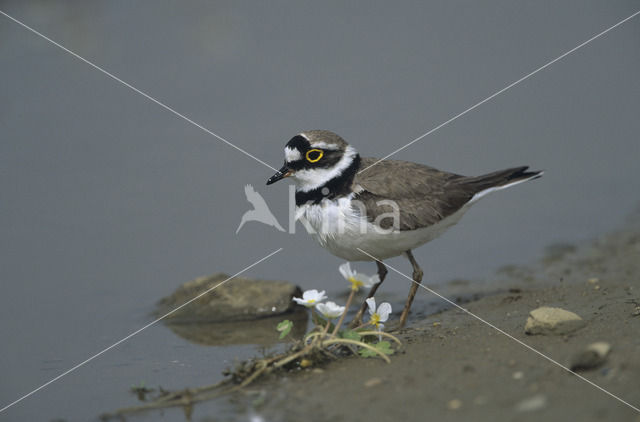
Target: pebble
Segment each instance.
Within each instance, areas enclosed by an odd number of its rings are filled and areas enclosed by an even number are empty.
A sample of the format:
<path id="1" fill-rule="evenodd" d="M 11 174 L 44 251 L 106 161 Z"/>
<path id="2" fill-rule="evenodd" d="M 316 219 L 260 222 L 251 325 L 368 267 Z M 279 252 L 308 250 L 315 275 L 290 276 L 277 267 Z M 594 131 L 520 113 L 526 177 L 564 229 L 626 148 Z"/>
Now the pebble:
<path id="1" fill-rule="evenodd" d="M 525 374 L 521 371 L 517 371 L 512 374 L 513 379 L 518 380 L 523 379 L 524 375 Z"/>
<path id="2" fill-rule="evenodd" d="M 545 407 L 547 403 L 546 396 L 542 395 L 543 394 L 539 394 L 526 399 L 525 399 L 518 403 L 515 407 L 516 411 L 521 412 L 530 412 L 539 410 Z"/>
<path id="3" fill-rule="evenodd" d="M 367 388 L 371 388 L 382 384 L 382 379 L 377 377 L 375 377 L 368 380 L 364 383 L 364 386 Z"/>
<path id="4" fill-rule="evenodd" d="M 540 307 L 531 311 L 529 317 L 526 322 L 525 329 L 525 333 L 532 335 L 538 334 L 547 335 L 552 335 L 565 334 L 580 329 L 587 324 L 581 317 L 574 313 L 561 308 L 549 307 Z"/>
<path id="5" fill-rule="evenodd" d="M 570 369 L 574 371 L 587 370 L 594 369 L 602 365 L 605 361 L 611 349 L 611 345 L 606 342 L 595 342 L 588 346 L 582 351 L 573 356 L 571 360 Z"/>
<path id="6" fill-rule="evenodd" d="M 459 399 L 451 399 L 447 404 L 448 409 L 453 410 L 457 410 L 461 408 L 462 406 L 462 401 Z"/>

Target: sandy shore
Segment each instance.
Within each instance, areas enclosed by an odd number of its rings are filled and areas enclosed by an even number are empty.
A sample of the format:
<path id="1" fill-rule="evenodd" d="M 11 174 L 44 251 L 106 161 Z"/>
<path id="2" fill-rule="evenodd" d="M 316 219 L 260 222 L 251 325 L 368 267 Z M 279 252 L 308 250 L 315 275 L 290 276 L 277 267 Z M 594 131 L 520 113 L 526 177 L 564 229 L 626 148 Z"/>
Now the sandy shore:
<path id="1" fill-rule="evenodd" d="M 578 373 L 620 399 L 615 398 L 484 323 L 455 308 L 418 320 L 414 319 L 411 326 L 399 334 L 405 344 L 404 352 L 393 356 L 391 365 L 380 360 L 351 358 L 331 363 L 321 368 L 302 370 L 297 374 L 270 378 L 251 388 L 262 392 L 263 398 L 254 410 L 268 420 L 379 421 L 472 420 L 476 421 L 521 420 L 640 421 L 640 413 L 619 400 L 640 408 L 640 217 L 636 216 L 620 231 L 579 247 L 554 247 L 542 262 L 530 268 L 511 268 L 500 273 L 489 286 L 495 292 L 461 306 L 562 365 L 569 366 L 573 357 L 593 342 L 603 341 L 611 344 L 611 352 L 600 367 Z M 523 332 L 528 313 L 539 306 L 555 306 L 577 313 L 587 322 L 585 327 L 572 333 L 558 336 L 528 335 Z M 446 293 L 456 298 L 454 289 L 469 292 L 469 286 L 451 285 Z"/>

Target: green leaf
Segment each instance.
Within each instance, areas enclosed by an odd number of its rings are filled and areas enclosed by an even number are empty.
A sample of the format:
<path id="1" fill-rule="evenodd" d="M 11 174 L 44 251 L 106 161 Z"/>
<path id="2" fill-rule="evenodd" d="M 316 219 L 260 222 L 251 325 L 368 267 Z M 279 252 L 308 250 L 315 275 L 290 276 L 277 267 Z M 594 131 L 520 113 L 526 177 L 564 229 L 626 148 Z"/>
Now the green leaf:
<path id="1" fill-rule="evenodd" d="M 283 320 L 277 325 L 277 329 L 280 333 L 280 334 L 279 338 L 282 339 L 287 336 L 290 332 L 293 326 L 293 322 L 289 320 Z"/>
<path id="2" fill-rule="evenodd" d="M 340 336 L 343 338 L 358 341 L 360 341 L 361 337 L 361 335 L 356 331 L 347 329 L 340 332 Z"/>
<path id="3" fill-rule="evenodd" d="M 389 341 L 379 341 L 374 347 L 380 351 L 385 354 L 390 355 L 394 353 L 394 351 L 391 347 L 391 345 Z"/>
<path id="4" fill-rule="evenodd" d="M 391 347 L 390 342 L 386 341 L 379 341 L 378 343 L 371 345 L 377 350 L 384 354 L 390 355 L 394 353 L 394 351 Z M 365 358 L 378 356 L 376 353 L 368 349 L 363 348 L 358 351 L 360 355 Z"/>
<path id="5" fill-rule="evenodd" d="M 377 356 L 377 353 L 374 352 L 369 349 L 362 348 L 358 351 L 360 355 L 361 356 L 365 358 L 373 357 Z"/>

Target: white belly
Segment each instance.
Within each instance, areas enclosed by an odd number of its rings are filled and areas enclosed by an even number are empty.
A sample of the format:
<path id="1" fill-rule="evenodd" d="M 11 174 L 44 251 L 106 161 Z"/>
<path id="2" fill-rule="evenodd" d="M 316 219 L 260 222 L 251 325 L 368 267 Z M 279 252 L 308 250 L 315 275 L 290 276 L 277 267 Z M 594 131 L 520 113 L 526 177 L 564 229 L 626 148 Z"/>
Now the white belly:
<path id="1" fill-rule="evenodd" d="M 358 214 L 350 205 L 351 198 L 342 198 L 337 200 L 323 200 L 320 204 L 297 207 L 296 218 L 300 220 L 307 231 L 319 244 L 333 254 L 348 261 L 370 261 L 374 259 L 359 250 L 360 249 L 381 260 L 397 256 L 409 250 L 417 247 L 441 235 L 444 231 L 458 222 L 469 206 L 465 206 L 457 212 L 432 226 L 411 231 L 385 230 L 370 223 Z"/>

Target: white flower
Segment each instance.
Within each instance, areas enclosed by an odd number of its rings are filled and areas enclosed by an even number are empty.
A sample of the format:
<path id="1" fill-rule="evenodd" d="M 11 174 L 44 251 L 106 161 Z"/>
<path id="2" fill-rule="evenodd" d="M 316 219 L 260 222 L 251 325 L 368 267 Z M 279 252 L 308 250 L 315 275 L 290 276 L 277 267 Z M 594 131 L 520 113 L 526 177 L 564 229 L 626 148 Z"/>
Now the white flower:
<path id="1" fill-rule="evenodd" d="M 339 270 L 345 279 L 351 283 L 351 290 L 357 291 L 361 287 L 371 287 L 380 282 L 379 277 L 377 274 L 373 276 L 368 276 L 365 274 L 357 273 L 351 269 L 349 261 L 339 266 Z"/>
<path id="2" fill-rule="evenodd" d="M 315 306 L 319 302 L 327 298 L 324 291 L 319 292 L 315 289 L 311 289 L 313 290 L 308 290 L 303 293 L 302 298 L 298 298 L 294 297 L 293 299 L 296 303 L 304 306 L 309 308 Z"/>
<path id="3" fill-rule="evenodd" d="M 331 319 L 336 318 L 343 314 L 345 310 L 345 306 L 340 306 L 335 303 L 330 301 L 326 303 L 318 303 L 316 306 L 316 310 L 321 314 L 327 318 Z"/>
<path id="4" fill-rule="evenodd" d="M 372 324 L 380 331 L 384 328 L 383 322 L 388 320 L 389 315 L 392 311 L 391 305 L 387 302 L 382 303 L 376 308 L 376 303 L 374 297 L 365 300 L 368 306 L 369 315 L 371 315 L 370 322 Z"/>

